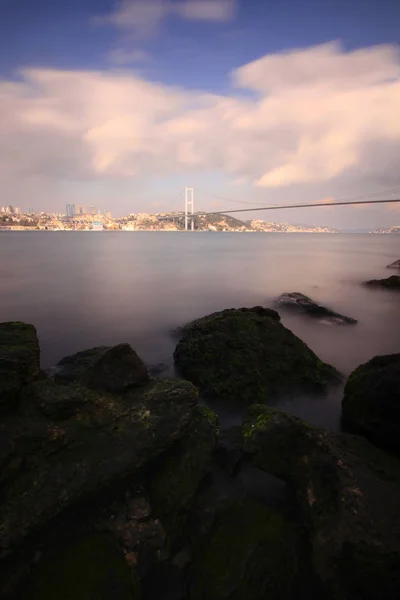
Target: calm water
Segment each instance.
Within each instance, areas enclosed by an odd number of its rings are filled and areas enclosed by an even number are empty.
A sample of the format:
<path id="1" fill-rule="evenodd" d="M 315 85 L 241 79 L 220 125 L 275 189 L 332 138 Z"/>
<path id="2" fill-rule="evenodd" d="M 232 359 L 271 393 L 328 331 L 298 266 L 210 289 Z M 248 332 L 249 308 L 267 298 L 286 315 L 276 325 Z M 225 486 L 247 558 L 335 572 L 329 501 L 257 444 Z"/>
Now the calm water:
<path id="1" fill-rule="evenodd" d="M 192 319 L 223 308 L 258 305 L 272 306 L 275 298 L 283 292 L 302 292 L 344 314 L 360 320 L 355 327 L 331 326 L 281 311 L 283 323 L 298 335 L 324 360 L 332 364 L 347 375 L 357 366 L 375 355 L 400 351 L 400 293 L 367 289 L 360 284 L 363 280 L 386 277 L 392 273 L 384 268 L 389 263 L 400 258 L 400 236 L 386 235 L 161 233 L 124 233 L 0 232 L 0 321 L 21 320 L 35 324 L 38 331 L 42 350 L 42 367 L 49 367 L 65 355 L 93 346 L 129 342 L 148 364 L 166 363 L 172 373 L 172 353 L 176 342 L 170 331 Z M 280 406 L 299 414 L 314 423 L 337 428 L 340 411 L 341 389 L 332 391 L 322 398 L 288 398 L 280 402 Z M 226 422 L 234 422 L 237 416 L 234 409 L 223 413 Z"/>

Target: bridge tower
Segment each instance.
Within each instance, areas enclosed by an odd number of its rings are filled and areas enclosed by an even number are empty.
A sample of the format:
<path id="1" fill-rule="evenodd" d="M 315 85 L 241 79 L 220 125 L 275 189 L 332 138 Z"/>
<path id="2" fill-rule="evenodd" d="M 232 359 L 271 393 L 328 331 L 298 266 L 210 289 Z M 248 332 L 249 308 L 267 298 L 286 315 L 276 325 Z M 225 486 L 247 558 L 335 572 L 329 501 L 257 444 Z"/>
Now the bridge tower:
<path id="1" fill-rule="evenodd" d="M 191 222 L 191 230 L 194 231 L 194 188 L 190 188 L 186 187 L 185 190 L 185 231 L 189 230 L 188 229 L 189 218 Z"/>

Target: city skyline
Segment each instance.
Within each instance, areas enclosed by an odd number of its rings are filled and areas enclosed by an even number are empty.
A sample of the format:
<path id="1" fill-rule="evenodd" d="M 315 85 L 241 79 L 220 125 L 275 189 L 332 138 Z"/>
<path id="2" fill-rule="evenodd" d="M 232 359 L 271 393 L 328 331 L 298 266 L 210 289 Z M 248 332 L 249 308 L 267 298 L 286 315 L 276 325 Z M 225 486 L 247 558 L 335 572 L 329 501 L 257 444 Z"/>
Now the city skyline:
<path id="1" fill-rule="evenodd" d="M 239 204 L 286 204 L 325 201 L 333 206 L 340 199 L 389 192 L 400 188 L 399 150 L 400 140 L 400 65 L 398 21 L 400 6 L 391 0 L 355 0 L 351 3 L 284 0 L 279 7 L 263 0 L 163 0 L 84 0 L 63 5 L 45 0 L 36 8 L 27 0 L 4 1 L 0 31 L 0 108 L 3 116 L 0 131 L 0 198 L 25 209 L 33 203 L 46 211 L 61 212 L 67 204 L 106 206 L 113 214 L 180 210 L 185 186 L 196 187 L 200 209 L 229 211 Z M 326 217 L 331 227 L 386 226 L 399 221 L 399 207 L 327 208 Z M 317 212 L 297 210 L 295 220 L 317 223 L 320 218 Z"/>

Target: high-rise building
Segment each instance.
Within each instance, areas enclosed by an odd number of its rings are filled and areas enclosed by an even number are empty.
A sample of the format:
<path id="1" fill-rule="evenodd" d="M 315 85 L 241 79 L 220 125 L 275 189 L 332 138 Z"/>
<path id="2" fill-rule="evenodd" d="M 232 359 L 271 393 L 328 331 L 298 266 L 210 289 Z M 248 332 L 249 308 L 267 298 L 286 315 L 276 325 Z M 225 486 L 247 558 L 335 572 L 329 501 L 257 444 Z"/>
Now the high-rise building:
<path id="1" fill-rule="evenodd" d="M 14 209 L 12 205 L 8 205 L 6 208 L 6 213 L 10 214 L 14 214 Z"/>
<path id="2" fill-rule="evenodd" d="M 1 213 L 5 213 L 6 211 L 5 207 L 3 205 L 0 210 Z"/>
<path id="3" fill-rule="evenodd" d="M 18 215 L 22 212 L 21 211 L 19 207 L 15 207 L 14 212 L 14 214 Z"/>
<path id="4" fill-rule="evenodd" d="M 74 217 L 76 214 L 76 207 L 75 205 L 71 205 L 71 217 Z"/>
<path id="5" fill-rule="evenodd" d="M 82 214 L 86 215 L 87 213 L 87 209 L 86 205 L 82 205 L 81 208 L 81 214 Z"/>
<path id="6" fill-rule="evenodd" d="M 95 215 L 97 214 L 97 207 L 93 206 L 90 206 L 90 214 Z"/>
<path id="7" fill-rule="evenodd" d="M 70 204 L 66 204 L 66 215 L 67 217 L 71 217 L 72 216 L 71 213 L 71 206 Z"/>
<path id="8" fill-rule="evenodd" d="M 109 219 L 113 218 L 112 217 L 111 212 L 109 211 L 105 211 L 105 217 Z"/>

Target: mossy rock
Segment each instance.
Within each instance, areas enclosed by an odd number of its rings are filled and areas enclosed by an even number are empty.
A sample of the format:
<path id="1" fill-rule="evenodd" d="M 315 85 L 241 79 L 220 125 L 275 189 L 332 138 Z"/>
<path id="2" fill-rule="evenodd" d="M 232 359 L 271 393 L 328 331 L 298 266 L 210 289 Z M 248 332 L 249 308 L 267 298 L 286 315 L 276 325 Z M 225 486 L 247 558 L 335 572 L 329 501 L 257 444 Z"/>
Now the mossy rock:
<path id="1" fill-rule="evenodd" d="M 17 398 L 20 389 L 23 385 L 32 381 L 39 375 L 40 367 L 40 352 L 36 329 L 31 325 L 20 322 L 6 322 L 0 324 L 0 408 L 5 407 L 9 408 L 16 407 Z"/>
<path id="2" fill-rule="evenodd" d="M 292 525 L 280 514 L 252 500 L 243 500 L 233 504 L 219 515 L 212 531 L 198 547 L 191 570 L 192 587 L 189 600 L 255 600 L 267 598 L 278 600 L 307 597 L 314 584 L 307 565 L 307 557 Z"/>
<path id="3" fill-rule="evenodd" d="M 99 393 L 72 385 L 69 394 L 62 384 L 49 385 L 53 395 L 61 385 L 62 391 L 59 401 L 51 394 L 43 405 L 43 394 L 49 389 L 47 381 L 26 385 L 19 420 L 0 422 L 0 445 L 0 464 L 4 469 L 1 474 L 2 490 L 2 501 L 0 505 L 0 557 L 12 553 L 31 532 L 40 530 L 51 520 L 79 503 L 84 503 L 98 492 L 101 496 L 135 477 L 170 449 L 189 432 L 198 401 L 198 390 L 188 382 L 176 379 L 151 381 L 147 386 L 122 394 Z M 43 406 L 53 411 L 56 405 L 62 412 L 63 420 L 54 420 L 43 414 Z M 29 401 L 39 402 L 39 410 L 33 411 Z M 75 402 L 82 390 L 81 405 Z M 73 406 L 69 407 L 70 399 L 74 400 Z M 71 411 L 65 414 L 66 405 Z"/>
<path id="4" fill-rule="evenodd" d="M 80 383 L 92 389 L 114 393 L 121 393 L 138 386 L 145 385 L 149 380 L 147 369 L 144 363 L 130 345 L 125 343 L 110 347 L 97 347 L 76 353 L 61 360 L 51 371 L 55 378 L 61 380 Z"/>
<path id="5" fill-rule="evenodd" d="M 203 406 L 199 406 L 194 410 L 192 420 L 186 436 L 174 446 L 171 451 L 163 456 L 155 473 L 151 473 L 149 484 L 149 491 L 154 512 L 160 517 L 167 531 L 169 546 L 172 548 L 176 546 L 184 535 L 187 513 L 192 503 L 201 480 L 210 464 L 213 453 L 216 447 L 219 430 L 218 420 L 215 414 L 209 409 Z"/>
<path id="6" fill-rule="evenodd" d="M 312 427 L 297 417 L 263 406 L 252 407 L 244 425 L 244 450 L 257 466 L 289 483 L 292 488 L 299 515 L 308 528 L 312 550 L 313 567 L 324 587 L 323 597 L 335 600 L 350 600 L 357 598 L 372 600 L 397 600 L 400 596 L 400 514 L 398 508 L 400 493 L 400 461 L 376 448 L 361 437 L 335 433 Z"/>
<path id="7" fill-rule="evenodd" d="M 92 534 L 74 542 L 70 542 L 50 556 L 44 556 L 28 581 L 23 594 L 24 600 L 140 600 L 141 595 L 138 580 L 129 568 L 122 550 L 117 547 L 113 541 L 103 535 L 97 534 Z"/>
<path id="8" fill-rule="evenodd" d="M 315 391 L 323 390 L 330 382 L 337 381 L 341 377 L 334 368 L 322 362 L 307 345 L 279 322 L 279 315 L 274 311 L 257 307 L 253 309 L 231 309 L 210 315 L 187 325 L 174 353 L 175 362 L 182 376 L 198 385 L 203 394 L 228 400 L 236 400 L 245 403 L 267 402 L 277 395 L 288 392 Z"/>
<path id="9" fill-rule="evenodd" d="M 378 356 L 357 368 L 350 376 L 346 385 L 342 405 L 342 420 L 344 428 L 348 431 L 363 435 L 370 441 L 380 447 L 400 455 L 400 353 L 386 356 Z"/>

